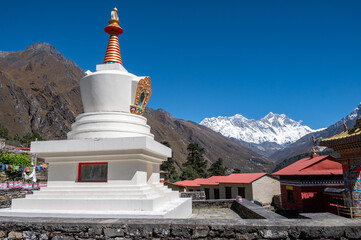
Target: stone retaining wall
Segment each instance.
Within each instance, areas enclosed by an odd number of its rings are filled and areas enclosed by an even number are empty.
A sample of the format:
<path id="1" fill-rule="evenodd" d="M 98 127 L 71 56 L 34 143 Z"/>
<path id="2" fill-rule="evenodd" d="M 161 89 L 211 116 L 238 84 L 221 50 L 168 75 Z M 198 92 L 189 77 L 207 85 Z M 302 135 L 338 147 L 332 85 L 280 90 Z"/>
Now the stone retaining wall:
<path id="1" fill-rule="evenodd" d="M 232 204 L 235 201 L 232 199 L 218 199 L 216 200 L 193 200 L 192 202 L 192 206 L 193 208 L 197 207 L 206 208 L 210 207 L 227 208 L 231 208 Z"/>
<path id="2" fill-rule="evenodd" d="M 283 216 L 271 211 L 271 210 L 266 209 L 255 204 L 246 199 L 243 199 L 242 202 L 233 201 L 231 208 L 234 211 L 238 214 L 243 218 L 248 219 L 288 219 L 284 217 Z"/>
<path id="3" fill-rule="evenodd" d="M 196 191 L 192 192 L 180 192 L 180 197 L 183 198 L 192 198 L 192 200 L 205 200 L 206 198 L 205 192 L 203 191 Z"/>
<path id="4" fill-rule="evenodd" d="M 11 200 L 14 198 L 25 198 L 26 194 L 32 194 L 34 190 L 30 190 L 21 188 L 9 188 L 7 189 L 1 189 L 0 192 L 0 208 L 7 208 L 11 207 Z"/>
<path id="5" fill-rule="evenodd" d="M 17 239 L 54 239 L 52 240 L 65 239 L 69 240 L 76 239 L 155 239 L 227 239 L 231 238 L 238 239 L 319 239 L 323 238 L 330 239 L 361 239 L 361 222 L 356 220 L 342 219 L 327 219 L 323 221 L 307 219 L 300 220 L 282 219 L 278 221 L 262 219 L 256 220 L 211 220 L 189 219 L 180 220 L 170 219 L 136 219 L 132 220 L 112 219 L 72 219 L 42 218 L 15 218 L 3 217 L 0 226 L 0 238 Z"/>

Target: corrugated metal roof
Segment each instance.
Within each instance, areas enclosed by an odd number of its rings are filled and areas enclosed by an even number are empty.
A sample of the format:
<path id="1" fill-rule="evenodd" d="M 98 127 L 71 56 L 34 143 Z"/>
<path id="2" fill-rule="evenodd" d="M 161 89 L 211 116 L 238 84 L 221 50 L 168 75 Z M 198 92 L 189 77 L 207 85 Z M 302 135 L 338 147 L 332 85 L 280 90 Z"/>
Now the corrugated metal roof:
<path id="1" fill-rule="evenodd" d="M 200 178 L 193 180 L 188 180 L 180 181 L 173 183 L 176 185 L 187 187 L 195 187 L 203 185 L 219 185 L 219 183 L 250 183 L 266 175 L 268 173 L 236 173 L 238 174 L 233 174 L 226 176 L 213 176 L 209 178 Z"/>
<path id="2" fill-rule="evenodd" d="M 273 175 L 342 175 L 343 173 L 342 168 L 342 164 L 336 161 L 334 157 L 327 155 L 323 156 L 317 156 L 301 159 L 294 163 L 272 174 Z"/>

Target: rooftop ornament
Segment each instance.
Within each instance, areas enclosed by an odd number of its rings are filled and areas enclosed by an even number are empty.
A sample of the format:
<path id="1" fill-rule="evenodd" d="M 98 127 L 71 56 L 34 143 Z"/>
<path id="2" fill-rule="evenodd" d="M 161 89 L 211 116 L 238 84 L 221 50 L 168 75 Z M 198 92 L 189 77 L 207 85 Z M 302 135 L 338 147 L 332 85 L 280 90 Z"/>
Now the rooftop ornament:
<path id="1" fill-rule="evenodd" d="M 103 63 L 105 64 L 118 63 L 122 64 L 122 59 L 121 59 L 119 43 L 118 35 L 123 34 L 123 29 L 118 25 L 120 24 L 117 12 L 117 8 L 114 8 L 112 12 L 111 13 L 111 20 L 109 20 L 109 25 L 103 30 L 107 33 L 111 35 L 110 36 L 106 52 Z"/>

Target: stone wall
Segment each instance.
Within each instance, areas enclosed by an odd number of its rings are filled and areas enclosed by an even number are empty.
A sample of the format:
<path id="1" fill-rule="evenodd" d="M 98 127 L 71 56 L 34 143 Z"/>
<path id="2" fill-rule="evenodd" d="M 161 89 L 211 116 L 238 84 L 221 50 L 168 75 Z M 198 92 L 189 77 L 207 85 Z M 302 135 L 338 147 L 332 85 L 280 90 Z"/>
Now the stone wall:
<path id="1" fill-rule="evenodd" d="M 361 221 L 342 218 L 329 213 L 313 214 L 308 214 L 305 219 L 287 219 L 268 210 L 254 204 L 244 198 L 241 203 L 231 200 L 219 200 L 193 201 L 193 205 L 208 207 L 226 207 L 231 205 L 232 209 L 245 217 L 253 219 L 90 219 L 61 218 L 11 217 L 1 217 L 0 226 L 0 239 L 29 239 L 54 240 L 65 239 L 69 240 L 78 239 L 188 239 L 285 239 L 361 239 Z M 32 193 L 32 190 L 12 189 L 0 191 L 0 196 L 23 197 L 28 193 Z"/>
<path id="2" fill-rule="evenodd" d="M 232 204 L 235 201 L 232 199 L 218 199 L 216 200 L 193 200 L 192 202 L 192 206 L 193 208 L 197 207 L 206 208 L 212 207 L 223 208 L 231 208 Z"/>
<path id="3" fill-rule="evenodd" d="M 272 211 L 259 206 L 243 198 L 242 202 L 233 201 L 231 208 L 234 211 L 238 214 L 243 218 L 248 219 L 278 219 L 276 220 L 283 219 L 288 219 Z"/>
<path id="4" fill-rule="evenodd" d="M 191 192 L 180 192 L 180 197 L 183 198 L 192 198 L 192 200 L 204 200 L 206 199 L 205 192 L 203 191 L 195 191 Z"/>
<path id="5" fill-rule="evenodd" d="M 361 239 L 361 221 L 345 219 L 332 219 L 318 220 L 306 219 L 302 220 L 288 219 L 280 219 L 279 221 L 264 219 L 247 220 L 213 219 L 204 220 L 198 219 L 135 219 L 131 220 L 127 219 L 74 219 L 40 218 L 25 218 L 3 217 L 0 226 L 0 238 L 17 239 L 51 239 L 53 240 L 64 239 L 70 240 L 77 239 L 150 239 L 154 238 L 161 239 L 227 239 L 231 238 L 238 239 L 335 239 Z"/>
<path id="6" fill-rule="evenodd" d="M 33 190 L 24 189 L 20 188 L 9 188 L 7 189 L 1 189 L 0 192 L 0 208 L 7 208 L 11 207 L 11 200 L 14 198 L 25 198 L 26 194 L 32 194 L 33 192 Z"/>

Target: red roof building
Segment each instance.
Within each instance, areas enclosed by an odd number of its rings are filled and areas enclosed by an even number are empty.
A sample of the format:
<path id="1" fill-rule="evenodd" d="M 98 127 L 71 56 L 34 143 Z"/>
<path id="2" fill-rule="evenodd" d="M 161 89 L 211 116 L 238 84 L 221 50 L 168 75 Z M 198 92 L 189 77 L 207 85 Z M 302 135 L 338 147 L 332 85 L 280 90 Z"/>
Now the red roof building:
<path id="1" fill-rule="evenodd" d="M 184 187 L 186 191 L 205 191 L 206 199 L 233 199 L 237 196 L 240 196 L 249 200 L 256 200 L 264 204 L 270 204 L 273 196 L 280 194 L 279 181 L 265 173 L 240 173 L 238 174 L 233 174 L 226 176 L 213 176 L 209 178 L 200 178 L 193 180 L 186 180 L 173 183 L 173 185 Z"/>
<path id="2" fill-rule="evenodd" d="M 304 212 L 319 212 L 330 211 L 326 203 L 335 202 L 326 198 L 328 197 L 324 193 L 325 188 L 329 187 L 338 188 L 344 188 L 342 173 L 342 165 L 333 157 L 328 155 L 324 156 L 319 156 L 315 154 L 312 157 L 301 159 L 294 163 L 272 174 L 273 176 L 280 176 L 282 208 L 286 210 L 296 210 Z"/>
<path id="3" fill-rule="evenodd" d="M 343 170 L 345 187 L 345 208 L 350 210 L 349 213 L 351 218 L 356 218 L 361 219 L 361 118 L 359 118 L 352 129 L 348 129 L 344 122 L 344 131 L 338 134 L 327 139 L 321 140 L 320 145 L 326 146 L 334 150 L 339 153 L 340 157 L 338 160 L 343 166 Z"/>

